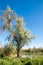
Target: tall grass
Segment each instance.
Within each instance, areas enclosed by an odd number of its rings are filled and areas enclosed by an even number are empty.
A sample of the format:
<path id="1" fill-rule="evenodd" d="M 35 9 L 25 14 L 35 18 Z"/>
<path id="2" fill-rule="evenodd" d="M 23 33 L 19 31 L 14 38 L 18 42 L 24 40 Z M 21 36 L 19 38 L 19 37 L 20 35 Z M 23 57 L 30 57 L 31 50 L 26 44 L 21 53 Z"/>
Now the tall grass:
<path id="1" fill-rule="evenodd" d="M 31 58 L 33 59 L 27 58 L 13 58 L 3 57 L 5 58 L 0 58 L 0 65 L 43 65 L 43 58 Z"/>

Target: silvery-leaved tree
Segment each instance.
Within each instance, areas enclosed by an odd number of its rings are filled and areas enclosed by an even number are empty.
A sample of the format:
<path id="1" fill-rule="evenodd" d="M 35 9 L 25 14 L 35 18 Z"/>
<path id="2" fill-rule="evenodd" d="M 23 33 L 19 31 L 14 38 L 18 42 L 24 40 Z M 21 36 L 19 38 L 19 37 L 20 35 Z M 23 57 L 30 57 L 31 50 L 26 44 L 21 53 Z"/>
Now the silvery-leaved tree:
<path id="1" fill-rule="evenodd" d="M 12 38 L 12 41 L 15 45 L 17 50 L 17 57 L 20 57 L 20 50 L 23 46 L 29 42 L 35 37 L 30 33 L 30 31 L 29 31 L 25 28 L 24 19 L 22 17 L 16 16 L 15 12 L 9 8 L 8 6 L 5 12 L 2 17 L 0 17 L 0 19 L 2 19 L 4 23 L 4 26 L 3 26 L 3 31 L 6 30 L 6 27 L 9 30 L 10 34 L 9 34 L 8 40 L 9 38 Z M 13 21 L 13 18 L 15 21 L 14 22 L 16 23 L 12 25 L 12 23 L 11 23 Z M 13 25 L 14 25 L 14 26 Z M 13 27 L 12 27 L 13 26 Z"/>

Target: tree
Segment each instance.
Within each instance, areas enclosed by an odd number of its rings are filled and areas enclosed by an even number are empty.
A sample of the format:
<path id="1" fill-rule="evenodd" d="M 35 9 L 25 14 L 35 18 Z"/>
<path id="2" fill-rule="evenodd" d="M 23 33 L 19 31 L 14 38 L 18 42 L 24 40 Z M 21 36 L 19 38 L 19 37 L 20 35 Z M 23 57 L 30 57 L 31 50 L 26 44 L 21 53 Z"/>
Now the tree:
<path id="1" fill-rule="evenodd" d="M 26 44 L 31 41 L 32 37 L 33 38 L 30 32 L 31 31 L 29 31 L 25 28 L 25 24 L 24 23 L 23 18 L 18 18 L 16 23 L 15 28 L 16 36 L 15 34 L 16 38 L 15 36 L 14 41 L 16 41 L 17 53 L 17 57 L 21 56 L 20 55 L 20 49 Z"/>
<path id="2" fill-rule="evenodd" d="M 15 12 L 8 7 L 5 12 L 3 16 L 1 17 L 0 18 L 3 19 L 4 23 L 3 30 L 5 30 L 7 28 L 9 30 L 10 34 L 8 38 L 8 39 L 12 38 L 12 42 L 16 45 L 17 53 L 17 57 L 20 57 L 20 50 L 23 46 L 29 42 L 34 38 L 30 32 L 31 31 L 28 31 L 25 27 L 24 21 L 22 17 L 19 17 L 14 14 Z M 12 29 L 12 23 L 11 23 L 13 19 L 17 19 L 14 21 L 16 21 L 14 27 Z"/>

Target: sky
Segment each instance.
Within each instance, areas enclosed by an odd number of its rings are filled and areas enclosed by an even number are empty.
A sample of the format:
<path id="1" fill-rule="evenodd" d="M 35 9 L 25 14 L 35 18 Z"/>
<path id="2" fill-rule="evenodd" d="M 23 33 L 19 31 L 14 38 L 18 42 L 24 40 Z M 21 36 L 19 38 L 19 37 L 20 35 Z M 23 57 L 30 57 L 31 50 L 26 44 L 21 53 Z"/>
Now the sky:
<path id="1" fill-rule="evenodd" d="M 26 25 L 26 28 L 32 32 L 32 34 L 36 36 L 37 37 L 33 40 L 32 40 L 31 44 L 27 43 L 30 45 L 26 45 L 22 48 L 30 48 L 37 47 L 35 48 L 43 47 L 43 0 L 0 0 L 0 10 L 6 10 L 6 7 L 9 6 L 10 6 L 12 10 L 13 10 L 19 15 L 23 17 L 24 17 L 24 21 Z M 3 33 L 0 32 L 0 41 L 2 44 L 3 46 L 6 42 L 5 41 L 5 39 L 8 34 L 8 30 L 6 33 L 6 31 Z M 1 14 L 3 12 L 0 12 L 0 16 Z M 0 26 L 2 24 L 0 21 Z"/>

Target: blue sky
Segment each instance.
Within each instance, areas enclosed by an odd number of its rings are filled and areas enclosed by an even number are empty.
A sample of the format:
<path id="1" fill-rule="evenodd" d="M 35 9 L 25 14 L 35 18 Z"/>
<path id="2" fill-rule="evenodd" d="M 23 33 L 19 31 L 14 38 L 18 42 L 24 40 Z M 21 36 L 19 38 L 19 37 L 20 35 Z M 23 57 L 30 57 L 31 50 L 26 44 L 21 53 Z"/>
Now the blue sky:
<path id="1" fill-rule="evenodd" d="M 5 10 L 8 4 L 13 10 L 15 10 L 17 14 L 24 17 L 25 25 L 26 23 L 26 28 L 29 30 L 31 30 L 32 34 L 36 35 L 36 39 L 32 41 L 31 45 L 30 43 L 29 46 L 25 46 L 24 48 L 33 47 L 43 47 L 43 0 L 0 0 L 0 10 Z M 1 33 L 0 31 L 0 41 L 2 44 L 3 46 L 5 43 L 5 41 L 4 40 L 8 34 L 7 33 L 9 33 L 5 31 L 4 33 Z M 0 14 L 1 14 L 1 13 L 0 12 Z M 1 23 L 0 22 L 0 24 L 1 24 Z M 6 35 L 5 34 L 6 32 Z"/>

